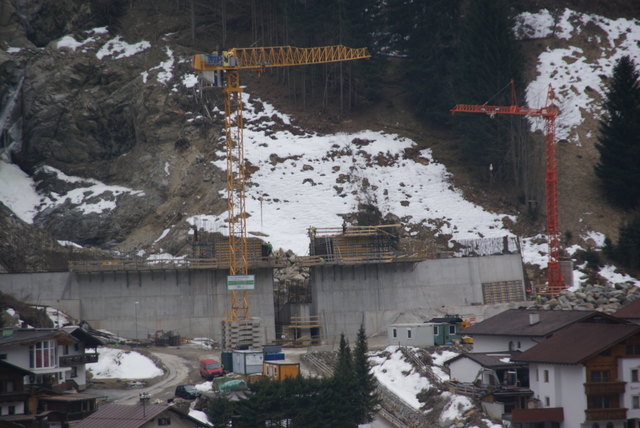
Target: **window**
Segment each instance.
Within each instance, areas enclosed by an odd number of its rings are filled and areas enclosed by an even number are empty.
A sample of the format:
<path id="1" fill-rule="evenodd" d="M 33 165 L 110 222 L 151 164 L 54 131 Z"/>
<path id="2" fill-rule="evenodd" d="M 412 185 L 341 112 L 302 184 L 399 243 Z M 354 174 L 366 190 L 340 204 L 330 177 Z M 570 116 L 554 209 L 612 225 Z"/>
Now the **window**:
<path id="1" fill-rule="evenodd" d="M 454 325 L 449 325 L 449 334 L 456 334 L 456 326 Z"/>
<path id="2" fill-rule="evenodd" d="M 536 382 L 539 382 L 539 370 L 540 369 L 536 368 L 535 373 L 535 378 Z"/>
<path id="3" fill-rule="evenodd" d="M 626 345 L 626 354 L 629 355 L 640 355 L 640 344 L 628 344 L 630 345 Z"/>
<path id="4" fill-rule="evenodd" d="M 395 338 L 397 337 L 397 330 L 398 329 L 394 328 L 392 330 L 392 337 Z"/>
<path id="5" fill-rule="evenodd" d="M 545 398 L 545 406 L 550 407 L 550 399 L 547 395 Z"/>
<path id="6" fill-rule="evenodd" d="M 168 417 L 159 417 L 158 420 L 158 425 L 162 426 L 171 425 L 171 419 Z"/>
<path id="7" fill-rule="evenodd" d="M 8 408 L 8 415 L 15 415 L 15 406 L 13 405 L 9 405 Z"/>
<path id="8" fill-rule="evenodd" d="M 35 368 L 56 367 L 56 345 L 54 340 L 46 340 L 30 346 L 29 359 L 30 357 L 30 368 Z"/>
<path id="9" fill-rule="evenodd" d="M 608 382 L 609 380 L 609 371 L 601 371 L 593 370 L 595 371 L 591 371 L 591 382 L 599 383 L 602 382 Z"/>
<path id="10" fill-rule="evenodd" d="M 638 370 L 636 369 L 632 369 L 631 372 L 631 378 L 632 382 L 637 382 L 639 381 L 638 374 Z"/>
<path id="11" fill-rule="evenodd" d="M 597 409 L 602 408 L 610 408 L 610 397 L 606 396 L 594 396 L 596 397 L 591 397 L 591 404 L 592 404 L 591 408 Z"/>
<path id="12" fill-rule="evenodd" d="M 68 355 L 69 353 L 69 347 L 68 345 L 64 345 L 63 350 L 64 348 L 63 355 Z"/>
<path id="13" fill-rule="evenodd" d="M 434 326 L 434 335 L 437 336 L 439 335 L 439 326 Z"/>
<path id="14" fill-rule="evenodd" d="M 70 376 L 72 378 L 77 378 L 78 376 L 78 371 L 77 366 L 73 366 L 71 367 Z"/>
<path id="15" fill-rule="evenodd" d="M 547 383 L 549 382 L 549 371 L 545 369 L 543 373 L 544 375 L 544 382 Z"/>
<path id="16" fill-rule="evenodd" d="M 635 395 L 633 396 L 632 397 L 632 408 L 636 409 L 640 409 L 640 396 L 636 395 Z"/>
<path id="17" fill-rule="evenodd" d="M 0 392 L 11 393 L 11 392 L 15 392 L 15 382 L 12 380 L 4 380 L 0 386 Z"/>
<path id="18" fill-rule="evenodd" d="M 409 329 L 407 331 L 407 338 L 411 339 L 412 337 L 412 331 L 413 330 Z"/>

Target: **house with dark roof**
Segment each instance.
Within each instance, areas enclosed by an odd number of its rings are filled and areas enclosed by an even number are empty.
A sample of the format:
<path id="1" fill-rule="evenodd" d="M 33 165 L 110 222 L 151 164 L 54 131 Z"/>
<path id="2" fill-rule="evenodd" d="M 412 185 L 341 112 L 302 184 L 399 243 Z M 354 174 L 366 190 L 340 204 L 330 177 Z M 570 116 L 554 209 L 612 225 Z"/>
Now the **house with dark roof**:
<path id="1" fill-rule="evenodd" d="M 529 364 L 530 389 L 534 392 L 527 409 L 515 409 L 512 414 L 512 425 L 517 428 L 551 427 L 610 428 L 635 428 L 640 426 L 640 326 L 592 317 L 576 322 L 557 331 L 549 338 L 516 356 L 512 360 Z"/>
<path id="2" fill-rule="evenodd" d="M 0 358 L 32 372 L 25 380 L 26 385 L 45 385 L 59 391 L 68 389 L 67 381 L 76 389 L 83 390 L 86 386 L 86 375 L 85 364 L 98 361 L 97 347 L 102 344 L 101 340 L 91 335 L 79 327 L 72 326 L 59 329 L 45 328 L 4 329 L 0 338 Z M 93 352 L 86 352 L 86 348 L 93 348 Z"/>
<path id="3" fill-rule="evenodd" d="M 90 347 L 97 348 L 102 342 L 77 327 L 65 327 L 61 329 L 47 328 L 3 329 L 0 338 L 0 362 L 4 363 L 0 368 L 0 372 L 8 370 L 7 379 L 0 379 L 0 421 L 18 423 L 24 427 L 38 426 L 42 423 L 51 428 L 61 427 L 70 421 L 81 419 L 95 411 L 98 396 L 77 392 L 86 388 L 86 362 L 97 362 L 98 356 L 97 352 L 86 353 L 85 348 Z"/>
<path id="4" fill-rule="evenodd" d="M 497 419 L 501 419 L 506 414 L 510 414 L 513 409 L 525 408 L 532 392 L 529 388 L 528 367 L 526 363 L 516 362 L 510 358 L 517 353 L 501 352 L 494 353 L 462 353 L 444 363 L 449 372 L 453 389 L 465 389 L 473 391 L 473 395 L 480 399 L 484 412 Z"/>
<path id="5" fill-rule="evenodd" d="M 636 324 L 640 324 L 640 299 L 637 299 L 624 306 L 614 313 L 613 314 L 615 317 L 627 320 Z"/>
<path id="6" fill-rule="evenodd" d="M 24 383 L 24 377 L 30 374 L 29 371 L 19 367 L 0 359 L 0 427 L 2 422 L 12 422 L 16 423 L 23 422 L 30 424 L 35 420 L 35 416 L 26 414 L 26 408 L 25 404 L 30 394 L 25 388 Z"/>
<path id="7" fill-rule="evenodd" d="M 593 318 L 613 320 L 618 323 L 626 322 L 597 311 L 578 311 L 574 310 L 560 311 L 517 309 L 510 309 L 464 329 L 464 334 L 473 337 L 473 351 L 477 353 L 525 351 L 549 337 L 555 332 L 576 322 Z"/>
<path id="8" fill-rule="evenodd" d="M 107 404 L 102 406 L 94 413 L 78 423 L 72 426 L 75 428 L 147 428 L 161 426 L 169 426 L 172 428 L 200 428 L 212 426 L 184 413 L 172 406 L 155 404 L 142 404 L 128 405 Z"/>

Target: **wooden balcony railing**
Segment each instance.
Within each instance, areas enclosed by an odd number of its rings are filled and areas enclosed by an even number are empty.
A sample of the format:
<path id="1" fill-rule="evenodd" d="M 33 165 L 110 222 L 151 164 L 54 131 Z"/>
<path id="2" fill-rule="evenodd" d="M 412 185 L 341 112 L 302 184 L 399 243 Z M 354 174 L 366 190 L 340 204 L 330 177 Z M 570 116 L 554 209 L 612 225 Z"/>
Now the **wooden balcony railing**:
<path id="1" fill-rule="evenodd" d="M 625 392 L 625 388 L 626 382 L 620 381 L 615 381 L 611 382 L 589 382 L 584 384 L 585 390 L 585 395 L 593 395 L 602 396 L 620 394 Z"/>
<path id="2" fill-rule="evenodd" d="M 601 408 L 599 409 L 585 409 L 586 416 L 586 420 L 590 421 L 601 420 L 627 420 L 627 408 Z"/>
<path id="3" fill-rule="evenodd" d="M 86 354 L 68 355 L 59 357 L 59 363 L 60 367 L 68 367 L 83 364 L 92 363 L 96 363 L 98 360 L 98 355 L 100 354 L 94 353 L 84 353 Z"/>

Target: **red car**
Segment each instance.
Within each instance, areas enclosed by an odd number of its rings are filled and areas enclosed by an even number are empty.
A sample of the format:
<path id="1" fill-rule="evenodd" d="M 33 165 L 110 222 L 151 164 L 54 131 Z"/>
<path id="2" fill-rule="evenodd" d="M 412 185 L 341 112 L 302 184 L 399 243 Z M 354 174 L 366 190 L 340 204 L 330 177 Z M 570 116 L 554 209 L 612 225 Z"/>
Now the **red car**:
<path id="1" fill-rule="evenodd" d="M 223 367 L 221 363 L 213 359 L 200 360 L 199 369 L 202 378 L 210 380 L 216 377 L 223 375 Z"/>

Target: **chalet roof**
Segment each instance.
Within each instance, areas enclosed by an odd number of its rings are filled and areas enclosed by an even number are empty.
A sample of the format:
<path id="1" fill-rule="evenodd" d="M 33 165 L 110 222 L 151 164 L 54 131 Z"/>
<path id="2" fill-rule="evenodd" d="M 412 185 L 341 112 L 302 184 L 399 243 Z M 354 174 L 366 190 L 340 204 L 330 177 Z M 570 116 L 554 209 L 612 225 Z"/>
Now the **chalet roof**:
<path id="1" fill-rule="evenodd" d="M 34 373 L 22 367 L 20 367 L 10 363 L 4 359 L 0 359 L 0 367 L 4 367 L 12 370 L 22 375 L 30 375 Z"/>
<path id="2" fill-rule="evenodd" d="M 78 326 L 66 326 L 61 328 L 81 342 L 82 342 L 87 346 L 91 348 L 95 348 L 105 345 L 104 341 Z"/>
<path id="3" fill-rule="evenodd" d="M 199 427 L 205 425 L 197 420 L 167 405 L 154 404 L 150 404 L 143 406 L 139 404 L 135 405 L 127 405 L 107 404 L 102 406 L 95 412 L 75 425 L 74 428 L 138 428 L 165 412 L 170 412 L 178 414 L 181 418 L 188 419 L 194 422 L 194 426 Z"/>
<path id="4" fill-rule="evenodd" d="M 514 353 L 504 352 L 502 353 L 494 352 L 488 353 L 462 353 L 457 356 L 446 361 L 445 366 L 455 361 L 463 358 L 467 358 L 477 363 L 483 367 L 492 369 L 515 368 L 525 365 L 524 363 L 517 361 L 513 361 L 512 359 L 514 355 L 519 355 L 520 353 Z M 508 357 L 509 361 L 505 361 Z"/>
<path id="5" fill-rule="evenodd" d="M 578 322 L 557 332 L 547 339 L 515 357 L 514 360 L 525 362 L 531 362 L 565 364 L 579 364 L 600 353 L 629 337 L 640 333 L 640 326 L 633 324 L 623 324 Z"/>
<path id="6" fill-rule="evenodd" d="M 545 337 L 566 326 L 585 319 L 595 317 L 603 317 L 622 323 L 626 322 L 622 320 L 617 321 L 612 317 L 597 311 L 557 310 L 543 310 L 511 309 L 500 313 L 479 323 L 469 326 L 460 333 L 471 336 L 484 335 L 496 336 Z M 530 315 L 536 315 L 540 318 L 538 322 L 532 324 L 530 320 Z"/>
<path id="7" fill-rule="evenodd" d="M 640 319 L 640 299 L 637 299 L 626 305 L 621 308 L 612 315 L 619 318 L 630 319 Z"/>
<path id="8" fill-rule="evenodd" d="M 0 337 L 0 348 L 4 348 L 11 345 L 36 343 L 45 340 L 55 339 L 64 344 L 72 344 L 78 341 L 66 332 L 60 329 L 52 328 L 30 328 L 26 329 L 16 329 L 4 330 L 2 334 L 8 334 Z"/>

